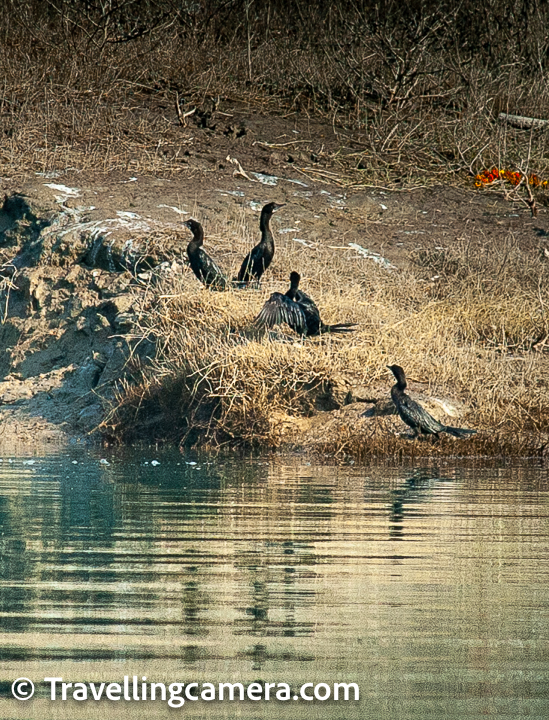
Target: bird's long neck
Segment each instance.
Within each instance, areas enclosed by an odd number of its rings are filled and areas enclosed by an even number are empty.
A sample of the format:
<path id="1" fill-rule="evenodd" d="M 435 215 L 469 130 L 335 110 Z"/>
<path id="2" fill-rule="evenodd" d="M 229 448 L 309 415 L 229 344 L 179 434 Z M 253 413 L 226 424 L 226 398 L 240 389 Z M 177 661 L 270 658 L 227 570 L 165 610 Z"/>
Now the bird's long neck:
<path id="1" fill-rule="evenodd" d="M 407 383 L 405 379 L 406 378 L 398 377 L 397 380 L 396 384 L 392 387 L 396 390 L 401 393 L 403 393 L 407 387 Z"/>
<path id="2" fill-rule="evenodd" d="M 262 214 L 260 220 L 261 241 L 266 243 L 270 242 L 274 242 L 272 234 L 270 228 L 270 215 L 266 214 Z"/>
<path id="3" fill-rule="evenodd" d="M 286 294 L 290 299 L 295 300 L 298 290 L 299 286 L 299 282 L 291 282 L 290 287 L 287 292 Z"/>
<path id="4" fill-rule="evenodd" d="M 192 244 L 194 249 L 202 246 L 203 244 L 204 233 L 202 228 L 199 228 L 192 231 L 193 233 L 193 238 L 190 244 Z"/>

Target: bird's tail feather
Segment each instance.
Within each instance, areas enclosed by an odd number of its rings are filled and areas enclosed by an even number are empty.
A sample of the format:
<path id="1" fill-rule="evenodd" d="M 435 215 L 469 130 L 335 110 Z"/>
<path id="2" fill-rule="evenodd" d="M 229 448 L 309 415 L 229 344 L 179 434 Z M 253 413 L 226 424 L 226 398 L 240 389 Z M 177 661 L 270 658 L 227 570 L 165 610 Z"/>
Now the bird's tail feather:
<path id="1" fill-rule="evenodd" d="M 235 278 L 233 278 L 229 283 L 230 287 L 237 289 L 245 289 L 252 288 L 259 289 L 259 281 L 249 280 L 243 280 L 241 281 Z"/>
<path id="2" fill-rule="evenodd" d="M 449 426 L 445 426 L 444 431 L 453 436 L 458 438 L 465 437 L 475 434 L 477 431 L 475 430 L 459 428 Z"/>
<path id="3" fill-rule="evenodd" d="M 323 325 L 321 331 L 321 332 L 340 333 L 353 332 L 356 327 L 357 327 L 358 323 L 339 323 L 332 325 Z"/>

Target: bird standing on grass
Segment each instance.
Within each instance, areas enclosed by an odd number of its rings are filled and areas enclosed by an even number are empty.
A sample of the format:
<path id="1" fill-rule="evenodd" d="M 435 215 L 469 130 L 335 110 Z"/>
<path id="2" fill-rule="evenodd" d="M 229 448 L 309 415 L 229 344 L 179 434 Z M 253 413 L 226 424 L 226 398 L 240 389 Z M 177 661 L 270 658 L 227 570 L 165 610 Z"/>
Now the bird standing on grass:
<path id="1" fill-rule="evenodd" d="M 265 304 L 256 319 L 254 324 L 270 328 L 285 322 L 289 327 L 297 333 L 304 336 L 315 336 L 327 333 L 340 333 L 351 332 L 356 325 L 351 323 L 341 323 L 333 325 L 328 325 L 322 322 L 318 308 L 313 300 L 305 293 L 299 289 L 300 275 L 293 271 L 290 275 L 290 289 L 284 294 L 274 292 Z"/>
<path id="2" fill-rule="evenodd" d="M 184 224 L 193 234 L 193 238 L 187 247 L 187 253 L 191 267 L 196 277 L 209 289 L 221 291 L 227 290 L 230 284 L 227 278 L 213 260 L 202 248 L 204 235 L 202 225 L 194 219 L 189 219 Z"/>
<path id="3" fill-rule="evenodd" d="M 391 388 L 391 397 L 400 417 L 412 430 L 414 434 L 414 439 L 418 434 L 427 435 L 433 435 L 439 440 L 439 433 L 444 432 L 458 438 L 466 437 L 476 433 L 476 430 L 462 429 L 444 425 L 431 416 L 428 412 L 412 399 L 404 392 L 407 386 L 404 370 L 398 365 L 386 366 L 391 370 L 397 381 L 395 385 Z"/>
<path id="4" fill-rule="evenodd" d="M 261 213 L 260 222 L 261 240 L 250 252 L 246 257 L 243 262 L 237 277 L 238 282 L 243 283 L 248 283 L 254 281 L 259 281 L 271 263 L 275 252 L 274 240 L 269 224 L 273 213 L 284 205 L 271 202 L 263 207 Z"/>

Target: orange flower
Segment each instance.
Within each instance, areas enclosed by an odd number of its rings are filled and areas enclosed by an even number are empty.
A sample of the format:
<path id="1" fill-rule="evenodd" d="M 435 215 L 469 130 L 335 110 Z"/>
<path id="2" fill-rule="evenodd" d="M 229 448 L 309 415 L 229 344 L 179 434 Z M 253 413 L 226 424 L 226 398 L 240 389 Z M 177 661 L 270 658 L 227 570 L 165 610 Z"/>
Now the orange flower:
<path id="1" fill-rule="evenodd" d="M 519 171 L 513 171 L 507 168 L 499 169 L 495 166 L 490 169 L 481 170 L 475 177 L 475 186 L 478 187 L 495 182 L 496 180 L 501 179 L 508 182 L 515 187 L 521 183 L 523 176 Z M 548 179 L 543 181 L 534 173 L 532 173 L 527 177 L 527 181 L 532 187 L 537 187 L 541 186 L 546 187 L 549 183 Z"/>

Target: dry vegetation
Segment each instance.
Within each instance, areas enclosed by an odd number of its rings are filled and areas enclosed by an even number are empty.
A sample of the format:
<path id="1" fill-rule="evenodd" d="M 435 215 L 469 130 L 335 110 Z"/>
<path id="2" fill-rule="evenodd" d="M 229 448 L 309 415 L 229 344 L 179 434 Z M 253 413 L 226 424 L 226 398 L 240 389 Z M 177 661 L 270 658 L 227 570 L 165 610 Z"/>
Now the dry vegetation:
<path id="1" fill-rule="evenodd" d="M 213 97 L 262 107 L 329 118 L 355 152 L 331 157 L 349 185 L 381 184 L 404 187 L 415 182 L 457 182 L 494 163 L 549 177 L 547 134 L 544 129 L 516 130 L 496 120 L 500 111 L 548 119 L 549 91 L 547 76 L 549 5 L 542 0 L 487 0 L 483 3 L 385 0 L 300 3 L 245 0 L 202 2 L 190 0 L 7 0 L 0 11 L 0 91 L 1 173 L 13 175 L 71 167 L 170 174 L 181 170 L 182 141 L 175 107 L 204 109 Z M 351 338 L 324 337 L 305 341 L 255 335 L 250 323 L 270 292 L 284 285 L 287 273 L 272 277 L 260 292 L 199 293 L 192 275 L 153 291 L 143 302 L 142 333 L 154 338 L 160 350 L 154 367 L 141 369 L 141 381 L 128 387 L 110 421 L 110 432 L 128 439 L 152 435 L 212 443 L 277 444 L 280 440 L 276 418 L 305 416 L 313 411 L 315 391 L 346 381 L 390 386 L 385 364 L 398 360 L 412 377 L 429 383 L 430 392 L 461 397 L 471 410 L 465 422 L 484 431 L 468 444 L 474 452 L 528 451 L 544 442 L 549 412 L 547 357 L 537 351 L 548 334 L 546 265 L 520 251 L 511 236 L 502 239 L 503 253 L 499 255 L 460 242 L 444 253 L 427 247 L 414 258 L 414 269 L 406 274 L 379 270 L 368 261 L 321 248 L 293 250 L 286 255 L 286 267 L 308 268 L 302 284 L 316 300 L 326 322 L 355 321 L 361 326 Z M 324 448 L 357 452 L 394 451 L 396 439 L 383 432 L 368 443 L 362 425 L 326 442 Z M 234 243 L 234 264 L 250 245 Z"/>
<path id="2" fill-rule="evenodd" d="M 197 116 L 217 96 L 221 103 L 239 101 L 255 106 L 328 117 L 339 132 L 351 137 L 355 152 L 342 157 L 335 151 L 332 160 L 345 166 L 347 183 L 356 184 L 448 181 L 473 174 L 494 163 L 547 175 L 547 133 L 542 129 L 525 132 L 497 122 L 499 111 L 544 118 L 549 117 L 547 73 L 549 8 L 543 0 L 488 0 L 484 3 L 423 0 L 403 3 L 398 0 L 319 0 L 313 3 L 243 0 L 7 0 L 0 10 L 0 129 L 3 138 L 0 170 L 3 174 L 52 170 L 70 167 L 167 173 L 179 170 L 183 150 L 174 103 L 179 101 L 182 114 L 198 105 Z"/>
<path id="3" fill-rule="evenodd" d="M 548 357 L 534 348 L 548 336 L 547 292 L 548 266 L 533 261 L 508 238 L 501 258 L 459 243 L 443 256 L 434 248 L 422 253 L 414 269 L 406 274 L 382 270 L 349 250 L 343 253 L 319 246 L 315 249 L 285 248 L 290 266 L 310 268 L 302 282 L 316 301 L 326 322 L 356 321 L 360 326 L 356 333 L 346 337 L 326 336 L 301 341 L 291 331 L 265 334 L 256 331 L 252 321 L 270 292 L 288 283 L 280 272 L 259 291 L 211 292 L 201 289 L 191 272 L 166 284 L 143 305 L 142 332 L 158 340 L 160 351 L 154 367 L 144 369 L 140 383 L 126 388 L 119 406 L 109 420 L 111 433 L 129 440 L 150 436 L 217 445 L 275 446 L 285 439 L 280 430 L 290 419 L 310 416 L 332 388 L 356 385 L 381 388 L 377 396 L 384 397 L 393 381 L 384 366 L 397 359 L 414 379 L 425 382 L 425 393 L 461 398 L 469 409 L 465 423 L 482 431 L 472 440 L 441 442 L 435 453 L 530 453 L 543 442 L 549 418 Z M 359 421 L 354 428 L 342 421 L 325 440 L 315 438 L 317 449 L 361 455 L 402 452 L 407 441 L 396 439 L 386 418 Z M 415 454 L 433 453 L 431 443 L 416 443 Z M 245 247 L 244 242 L 234 248 L 234 269 Z M 209 240 L 215 253 L 215 237 Z"/>

